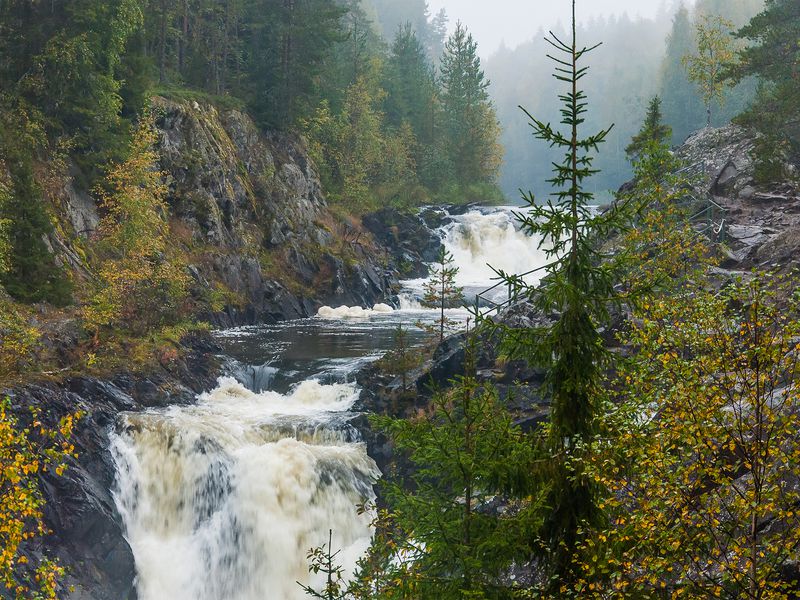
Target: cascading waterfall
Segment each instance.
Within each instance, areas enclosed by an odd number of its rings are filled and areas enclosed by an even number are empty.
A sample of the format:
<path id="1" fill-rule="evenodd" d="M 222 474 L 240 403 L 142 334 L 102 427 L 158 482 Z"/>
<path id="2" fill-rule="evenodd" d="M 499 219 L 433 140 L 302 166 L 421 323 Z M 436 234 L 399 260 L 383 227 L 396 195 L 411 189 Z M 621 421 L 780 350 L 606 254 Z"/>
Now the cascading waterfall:
<path id="1" fill-rule="evenodd" d="M 296 582 L 310 582 L 306 552 L 327 542 L 329 528 L 334 531 L 334 546 L 345 569 L 350 571 L 369 546 L 371 514 L 358 514 L 356 505 L 374 498 L 372 484 L 380 474 L 353 427 L 348 424 L 348 411 L 358 396 L 355 386 L 343 384 L 323 385 L 313 380 L 301 383 L 288 396 L 269 391 L 254 393 L 232 378 L 222 378 L 217 389 L 200 397 L 197 405 L 124 416 L 124 425 L 112 440 L 118 475 L 115 497 L 137 565 L 137 588 L 139 600 L 299 600 L 305 596 Z"/>
<path id="2" fill-rule="evenodd" d="M 439 230 L 444 246 L 453 256 L 455 264 L 459 270 L 456 276 L 456 284 L 464 288 L 467 303 L 471 305 L 475 295 L 497 284 L 495 268 L 510 274 L 519 274 L 527 273 L 546 264 L 547 256 L 538 246 L 538 239 L 526 235 L 520 230 L 512 207 L 475 208 L 462 215 L 450 216 L 450 222 Z M 400 296 L 401 308 L 419 308 L 419 300 L 422 296 L 425 279 L 403 281 L 406 292 Z M 507 297 L 507 290 L 501 285 L 489 295 L 496 302 L 503 302 Z M 540 271 L 526 276 L 525 281 L 532 285 L 537 284 L 544 273 Z"/>
<path id="3" fill-rule="evenodd" d="M 538 240 L 526 235 L 517 228 L 516 220 L 510 207 L 501 207 L 494 209 L 472 210 L 463 215 L 455 217 L 453 222 L 444 228 L 443 242 L 447 250 L 452 253 L 459 270 L 456 283 L 463 286 L 481 286 L 490 282 L 497 276 L 492 268 L 512 274 L 522 274 L 545 264 L 547 260 L 545 253 L 538 248 Z M 528 282 L 535 283 L 539 278 L 533 277 Z"/>
<path id="4" fill-rule="evenodd" d="M 198 404 L 124 415 L 118 432 L 112 436 L 112 449 L 117 465 L 116 501 L 136 562 L 139 600 L 300 600 L 306 597 L 296 581 L 323 588 L 323 577 L 308 575 L 307 550 L 328 543 L 328 530 L 333 530 L 335 551 L 347 574 L 370 545 L 372 514 L 358 514 L 356 506 L 374 498 L 372 484 L 380 474 L 349 418 L 358 393 L 354 385 L 338 383 L 326 385 L 315 379 L 304 381 L 285 395 L 270 389 L 296 368 L 308 368 L 323 381 L 343 381 L 359 364 L 373 360 L 392 344 L 390 335 L 376 336 L 376 327 L 387 322 L 413 322 L 426 314 L 418 302 L 423 281 L 408 282 L 397 312 L 385 304 L 366 309 L 355 307 L 323 308 L 319 317 L 298 328 L 294 339 L 286 340 L 278 330 L 238 332 L 242 341 L 254 335 L 253 348 L 271 340 L 261 351 L 241 347 L 248 358 L 231 358 L 231 377 L 221 379 L 216 389 L 199 397 Z M 546 260 L 535 241 L 518 231 L 510 209 L 478 209 L 453 218 L 439 233 L 459 268 L 458 283 L 476 292 L 491 286 L 494 273 L 488 264 L 511 273 L 522 273 L 542 265 Z M 453 310 L 454 318 L 465 318 L 465 310 Z"/>

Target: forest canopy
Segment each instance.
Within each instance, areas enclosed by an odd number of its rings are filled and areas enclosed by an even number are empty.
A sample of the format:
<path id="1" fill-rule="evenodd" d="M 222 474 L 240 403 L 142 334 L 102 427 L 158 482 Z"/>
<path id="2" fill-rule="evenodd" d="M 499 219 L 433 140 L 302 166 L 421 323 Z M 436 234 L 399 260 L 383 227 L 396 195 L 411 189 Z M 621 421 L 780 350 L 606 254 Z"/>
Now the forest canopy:
<path id="1" fill-rule="evenodd" d="M 221 106 L 245 108 L 264 128 L 302 130 L 323 149 L 316 154 L 333 198 L 361 206 L 366 198 L 412 204 L 442 196 L 456 202 L 467 196 L 497 196 L 493 186 L 499 164 L 498 126 L 473 39 L 463 27 L 457 30 L 462 38 L 457 46 L 447 46 L 447 15 L 430 16 L 426 2 L 400 3 L 365 0 L 108 0 L 57 0 L 48 4 L 14 0 L 0 5 L 0 107 L 7 120 L 37 130 L 40 150 L 47 144 L 67 145 L 87 183 L 96 182 L 110 160 L 122 159 L 134 123 L 152 95 L 210 100 Z M 473 85 L 479 91 L 471 105 L 448 103 L 448 88 L 464 90 Z M 454 122 L 468 123 L 472 142 L 467 152 L 454 141 Z M 387 170 L 375 164 L 375 155 L 405 157 Z M 447 62 L 458 66 L 445 74 L 436 67 Z"/>

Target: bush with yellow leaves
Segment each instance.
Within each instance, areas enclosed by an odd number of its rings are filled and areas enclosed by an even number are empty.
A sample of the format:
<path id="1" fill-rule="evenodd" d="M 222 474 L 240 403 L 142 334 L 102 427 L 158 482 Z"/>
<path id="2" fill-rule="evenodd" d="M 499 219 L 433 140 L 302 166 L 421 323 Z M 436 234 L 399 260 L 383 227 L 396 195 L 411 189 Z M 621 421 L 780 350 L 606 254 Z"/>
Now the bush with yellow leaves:
<path id="1" fill-rule="evenodd" d="M 56 427 L 49 427 L 40 422 L 40 410 L 31 410 L 30 425 L 23 426 L 19 418 L 13 413 L 10 400 L 6 397 L 0 404 L 0 582 L 14 600 L 48 600 L 56 598 L 57 583 L 65 571 L 55 562 L 46 558 L 39 560 L 37 564 L 30 564 L 31 559 L 23 550 L 26 542 L 48 533 L 43 518 L 44 500 L 40 486 L 40 476 L 45 472 L 52 472 L 59 476 L 63 474 L 68 458 L 76 454 L 70 439 L 79 414 L 62 417 Z"/>
<path id="2" fill-rule="evenodd" d="M 36 352 L 41 335 L 37 328 L 31 325 L 25 310 L 22 306 L 2 297 L 2 290 L 0 290 L 0 384 L 7 383 L 26 370 L 35 362 Z"/>
<path id="3" fill-rule="evenodd" d="M 800 545 L 800 492 L 796 470 L 800 453 L 800 300 L 794 292 L 796 279 L 756 275 L 748 281 L 733 282 L 721 292 L 694 291 L 645 302 L 637 312 L 628 340 L 639 351 L 621 371 L 616 387 L 618 403 L 606 419 L 606 429 L 592 445 L 592 463 L 586 467 L 608 493 L 601 505 L 608 519 L 607 526 L 587 536 L 576 560 L 582 577 L 559 597 L 594 598 L 743 598 L 755 600 L 787 600 L 795 597 L 800 584 L 793 570 Z"/>

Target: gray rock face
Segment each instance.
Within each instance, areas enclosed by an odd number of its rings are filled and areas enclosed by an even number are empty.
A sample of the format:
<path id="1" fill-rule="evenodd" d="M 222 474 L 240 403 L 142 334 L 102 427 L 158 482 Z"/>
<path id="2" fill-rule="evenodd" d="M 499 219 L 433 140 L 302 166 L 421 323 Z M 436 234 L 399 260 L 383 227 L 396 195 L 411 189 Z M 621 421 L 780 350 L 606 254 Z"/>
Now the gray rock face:
<path id="1" fill-rule="evenodd" d="M 677 156 L 691 166 L 690 171 L 698 176 L 695 186 L 695 196 L 708 197 L 726 210 L 719 247 L 725 258 L 722 267 L 732 272 L 760 268 L 785 269 L 797 264 L 800 259 L 797 252 L 799 246 L 797 232 L 800 227 L 800 191 L 790 182 L 762 186 L 755 181 L 754 149 L 756 140 L 753 133 L 734 125 L 716 129 L 706 129 L 696 132 L 676 152 Z M 787 172 L 793 170 L 787 166 Z"/>
<path id="2" fill-rule="evenodd" d="M 362 222 L 365 228 L 375 236 L 376 240 L 386 247 L 394 260 L 401 270 L 404 277 L 411 278 L 422 278 L 428 275 L 427 263 L 435 262 L 443 241 L 433 232 L 434 227 L 420 215 L 403 213 L 393 208 L 384 208 L 363 217 Z"/>
<path id="3" fill-rule="evenodd" d="M 211 106 L 157 99 L 155 103 L 160 140 L 160 161 L 169 185 L 169 202 L 174 216 L 184 224 L 188 245 L 203 257 L 193 265 L 193 279 L 203 288 L 203 282 L 218 282 L 243 301 L 209 317 L 216 324 L 226 326 L 297 318 L 312 315 L 321 304 L 354 304 L 369 306 L 386 298 L 396 279 L 379 260 L 381 252 L 376 252 L 368 235 L 356 238 L 328 211 L 317 172 L 309 159 L 302 140 L 280 133 L 263 134 L 245 114 L 234 110 L 222 112 Z"/>
<path id="4" fill-rule="evenodd" d="M 86 193 L 76 188 L 73 181 L 68 180 L 65 185 L 62 196 L 62 207 L 75 233 L 83 238 L 87 238 L 94 232 L 98 225 L 100 218 L 94 200 Z"/>

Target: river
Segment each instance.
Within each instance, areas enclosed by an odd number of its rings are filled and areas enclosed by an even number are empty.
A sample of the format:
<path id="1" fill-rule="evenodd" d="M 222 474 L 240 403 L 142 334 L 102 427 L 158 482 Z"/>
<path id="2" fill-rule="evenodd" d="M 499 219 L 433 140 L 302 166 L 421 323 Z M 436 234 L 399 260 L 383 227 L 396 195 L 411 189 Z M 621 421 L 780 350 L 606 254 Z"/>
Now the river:
<path id="1" fill-rule="evenodd" d="M 299 600 L 306 597 L 296 582 L 322 584 L 308 574 L 307 550 L 327 542 L 329 530 L 333 530 L 333 544 L 347 573 L 351 572 L 371 541 L 371 514 L 360 514 L 356 506 L 374 498 L 373 484 L 381 475 L 351 421 L 359 390 L 352 381 L 354 372 L 392 347 L 395 328 L 401 323 L 407 326 L 413 344 L 424 344 L 426 333 L 413 326 L 418 320 L 433 322 L 436 312 L 422 309 L 417 301 L 423 281 L 409 281 L 397 307 L 323 309 L 318 317 L 271 326 L 249 327 L 217 332 L 228 373 L 215 388 L 200 396 L 196 404 L 125 415 L 112 443 L 117 469 L 115 497 L 136 562 L 139 600 Z M 476 209 L 451 219 L 439 232 L 459 268 L 458 282 L 472 295 L 492 285 L 493 270 L 486 263 L 509 272 L 527 272 L 545 260 L 533 241 L 516 230 L 510 209 Z M 454 310 L 451 316 L 465 321 L 467 310 Z"/>

